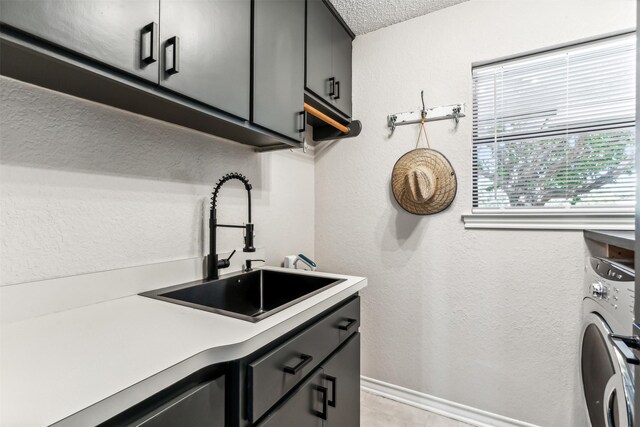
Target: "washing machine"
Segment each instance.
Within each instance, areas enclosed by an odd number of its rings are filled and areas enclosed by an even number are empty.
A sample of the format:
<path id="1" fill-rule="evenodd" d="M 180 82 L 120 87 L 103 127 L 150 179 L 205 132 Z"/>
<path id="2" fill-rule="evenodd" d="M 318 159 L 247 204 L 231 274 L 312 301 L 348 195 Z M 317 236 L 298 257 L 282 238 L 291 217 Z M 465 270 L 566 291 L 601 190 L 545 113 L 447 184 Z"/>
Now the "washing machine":
<path id="1" fill-rule="evenodd" d="M 619 261 L 596 257 L 589 257 L 586 263 L 585 286 L 585 296 L 583 300 L 583 323 L 580 343 L 582 388 L 587 415 L 592 427 L 634 427 L 634 365 L 640 362 L 629 346 L 628 340 L 632 334 L 632 329 L 634 318 L 634 283 L 635 271 L 631 261 Z M 640 426 L 640 420 L 636 420 L 636 427 Z"/>

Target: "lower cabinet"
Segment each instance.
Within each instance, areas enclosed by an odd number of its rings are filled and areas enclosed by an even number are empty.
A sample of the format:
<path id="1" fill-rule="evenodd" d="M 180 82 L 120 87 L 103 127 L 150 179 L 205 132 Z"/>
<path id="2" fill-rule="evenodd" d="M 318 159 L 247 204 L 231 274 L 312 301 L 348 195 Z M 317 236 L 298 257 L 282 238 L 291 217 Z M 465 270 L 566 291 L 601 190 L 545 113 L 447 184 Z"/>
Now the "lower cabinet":
<path id="1" fill-rule="evenodd" d="M 285 426 L 308 427 L 358 427 L 360 423 L 360 334 L 356 333 L 340 350 L 318 368 L 312 376 L 301 384 L 292 395 L 274 409 L 270 415 L 257 425 L 261 427 L 280 427 Z"/>
<path id="2" fill-rule="evenodd" d="M 286 426 L 309 427 L 323 427 L 323 420 L 327 414 L 327 388 L 321 385 L 323 382 L 322 370 L 318 370 L 315 374 L 301 385 L 298 390 L 266 419 L 257 425 L 261 427 L 279 427 Z"/>
<path id="3" fill-rule="evenodd" d="M 119 425 L 147 427 L 174 427 L 178 426 L 201 427 L 223 427 L 225 423 L 225 375 L 216 379 L 188 390 L 163 404 L 154 410 L 131 422 L 125 422 Z"/>
<path id="4" fill-rule="evenodd" d="M 188 376 L 101 424 L 100 427 L 142 426 L 147 427 L 342 427 L 359 427 L 360 419 L 360 297 L 354 296 L 336 305 L 251 354 L 239 359 L 206 367 Z"/>
<path id="5" fill-rule="evenodd" d="M 328 391 L 328 398 L 327 418 L 323 426 L 340 427 L 360 427 L 360 334 L 356 333 L 342 349 L 322 365 L 323 375 L 323 385 Z"/>
<path id="6" fill-rule="evenodd" d="M 204 374 L 187 378 L 166 390 L 150 397 L 137 405 L 101 424 L 100 427 L 178 427 L 221 427 L 225 426 L 226 407 L 228 403 L 226 399 L 226 378 L 224 374 L 216 374 L 212 380 L 208 372 Z"/>

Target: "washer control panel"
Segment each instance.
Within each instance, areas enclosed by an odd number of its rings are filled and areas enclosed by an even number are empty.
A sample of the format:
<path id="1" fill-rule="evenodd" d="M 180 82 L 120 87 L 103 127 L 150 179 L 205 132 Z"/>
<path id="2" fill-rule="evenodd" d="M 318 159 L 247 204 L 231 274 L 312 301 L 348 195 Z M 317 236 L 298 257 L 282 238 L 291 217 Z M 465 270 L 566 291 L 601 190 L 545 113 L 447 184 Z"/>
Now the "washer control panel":
<path id="1" fill-rule="evenodd" d="M 588 288 L 587 292 L 589 297 L 597 301 L 610 312 L 619 317 L 623 323 L 633 322 L 634 318 L 634 309 L 635 291 L 634 287 L 635 275 L 635 271 L 633 267 L 630 263 L 622 261 L 618 261 L 595 257 L 589 257 L 587 264 L 586 284 Z"/>

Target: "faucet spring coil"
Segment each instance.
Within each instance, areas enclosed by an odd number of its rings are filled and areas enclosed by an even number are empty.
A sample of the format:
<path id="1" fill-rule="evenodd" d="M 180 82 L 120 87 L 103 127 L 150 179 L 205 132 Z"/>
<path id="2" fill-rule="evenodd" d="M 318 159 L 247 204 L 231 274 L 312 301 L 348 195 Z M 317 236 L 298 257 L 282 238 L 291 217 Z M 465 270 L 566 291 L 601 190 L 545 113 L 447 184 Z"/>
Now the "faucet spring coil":
<path id="1" fill-rule="evenodd" d="M 235 172 L 225 174 L 221 179 L 220 178 L 214 188 L 211 199 L 211 208 L 212 210 L 216 208 L 218 194 L 220 189 L 223 184 L 232 179 L 237 179 L 241 181 L 244 185 L 246 190 L 249 191 L 252 189 L 252 186 L 244 175 Z"/>

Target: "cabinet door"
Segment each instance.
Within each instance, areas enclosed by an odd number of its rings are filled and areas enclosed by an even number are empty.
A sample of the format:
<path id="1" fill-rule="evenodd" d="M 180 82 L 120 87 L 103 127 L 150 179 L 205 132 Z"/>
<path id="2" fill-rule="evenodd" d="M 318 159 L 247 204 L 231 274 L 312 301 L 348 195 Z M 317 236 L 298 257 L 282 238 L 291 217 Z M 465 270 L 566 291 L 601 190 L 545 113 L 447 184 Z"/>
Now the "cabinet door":
<path id="1" fill-rule="evenodd" d="M 161 61 L 160 84 L 165 87 L 234 115 L 245 119 L 249 119 L 250 78 L 251 0 L 161 0 L 160 16 L 162 24 L 160 28 L 161 39 Z"/>
<path id="2" fill-rule="evenodd" d="M 306 74 L 306 87 L 318 96 L 332 103 L 333 82 L 332 57 L 333 29 L 335 18 L 322 0 L 307 0 L 307 7 Z"/>
<path id="3" fill-rule="evenodd" d="M 328 412 L 324 427 L 360 427 L 360 334 L 356 333 L 344 347 L 323 365 L 323 382 L 328 391 Z"/>
<path id="4" fill-rule="evenodd" d="M 323 427 L 323 414 L 326 414 L 327 404 L 327 390 L 322 385 L 322 371 L 318 370 L 314 375 L 300 386 L 295 393 L 274 410 L 267 418 L 258 424 L 259 427 L 283 427 L 287 426 L 304 427 Z"/>
<path id="5" fill-rule="evenodd" d="M 336 79 L 336 92 L 333 98 L 333 102 L 336 107 L 348 116 L 352 115 L 352 41 L 349 35 L 336 19 L 335 21 L 333 35 L 334 33 L 332 54 L 333 74 Z"/>
<path id="6" fill-rule="evenodd" d="M 153 82 L 158 82 L 158 67 L 157 63 L 158 47 L 159 0 L 1 0 L 0 5 L 0 20 L 10 26 L 113 67 L 126 71 Z"/>
<path id="7" fill-rule="evenodd" d="M 254 11 L 254 30 L 253 123 L 298 141 L 302 141 L 304 122 L 303 104 L 304 100 L 304 48 L 305 0 L 255 0 Z"/>
<path id="8" fill-rule="evenodd" d="M 225 377 L 221 376 L 217 379 L 197 387 L 184 393 L 142 418 L 128 425 L 128 427 L 174 427 L 178 426 L 185 427 L 223 427 L 225 423 Z"/>

